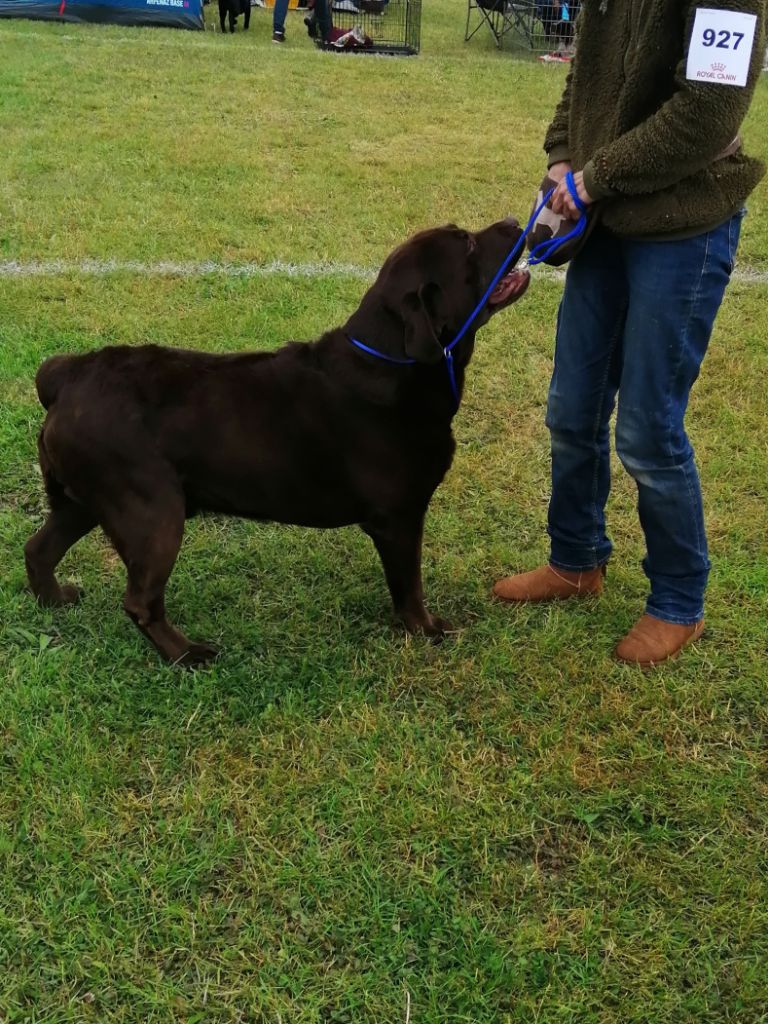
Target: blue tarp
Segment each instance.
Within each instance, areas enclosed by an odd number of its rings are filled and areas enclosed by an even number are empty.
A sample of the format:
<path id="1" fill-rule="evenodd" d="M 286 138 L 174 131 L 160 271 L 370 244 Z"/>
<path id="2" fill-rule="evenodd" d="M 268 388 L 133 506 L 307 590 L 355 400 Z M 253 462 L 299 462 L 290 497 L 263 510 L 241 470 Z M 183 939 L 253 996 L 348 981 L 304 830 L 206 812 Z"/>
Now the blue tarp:
<path id="1" fill-rule="evenodd" d="M 72 22 L 98 22 L 128 25 L 157 25 L 193 29 L 203 29 L 203 0 L 0 0 L 0 17 L 14 17 Z"/>

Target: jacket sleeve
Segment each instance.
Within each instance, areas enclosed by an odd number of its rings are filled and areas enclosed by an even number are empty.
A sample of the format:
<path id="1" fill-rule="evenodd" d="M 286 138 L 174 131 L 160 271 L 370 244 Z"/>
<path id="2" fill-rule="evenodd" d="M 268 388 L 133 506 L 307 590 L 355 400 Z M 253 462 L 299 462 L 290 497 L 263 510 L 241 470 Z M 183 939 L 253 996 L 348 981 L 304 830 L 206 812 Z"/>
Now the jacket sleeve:
<path id="1" fill-rule="evenodd" d="M 676 89 L 668 101 L 652 116 L 608 145 L 598 150 L 584 168 L 584 184 L 593 200 L 614 194 L 629 195 L 648 194 L 670 186 L 710 165 L 737 135 L 749 107 L 762 66 L 765 37 L 766 0 L 708 0 L 704 3 L 689 4 L 684 55 L 676 70 Z M 691 81 L 686 78 L 687 56 L 696 10 L 700 6 L 751 14 L 758 18 L 747 85 L 743 87 Z"/>
<path id="2" fill-rule="evenodd" d="M 569 121 L 571 101 L 571 88 L 573 69 L 573 61 L 571 63 L 563 93 L 554 113 L 553 119 L 546 133 L 544 146 L 548 159 L 548 168 L 559 161 L 566 161 L 570 159 L 569 137 Z"/>

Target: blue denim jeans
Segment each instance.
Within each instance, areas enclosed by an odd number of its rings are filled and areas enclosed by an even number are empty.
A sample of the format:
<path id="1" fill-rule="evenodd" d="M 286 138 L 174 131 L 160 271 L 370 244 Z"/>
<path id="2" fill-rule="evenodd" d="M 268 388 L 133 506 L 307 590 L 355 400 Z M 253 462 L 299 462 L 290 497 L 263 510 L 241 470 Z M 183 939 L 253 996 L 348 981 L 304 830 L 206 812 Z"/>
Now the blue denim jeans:
<path id="1" fill-rule="evenodd" d="M 738 214 L 710 232 L 689 239 L 654 242 L 619 238 L 598 228 L 569 267 L 558 319 L 556 351 L 547 412 L 552 452 L 552 496 L 548 513 L 552 564 L 567 570 L 588 570 L 608 561 L 613 547 L 607 535 L 604 511 L 610 488 L 609 421 L 618 397 L 615 438 L 617 455 L 637 484 L 639 516 L 648 551 L 642 565 L 651 585 L 646 612 L 671 623 L 690 624 L 702 618 L 705 589 L 710 568 L 698 472 L 684 422 L 690 391 L 699 373 L 717 313 L 733 267 L 743 213 Z"/>
<path id="2" fill-rule="evenodd" d="M 332 27 L 332 23 L 329 0 L 316 0 L 315 9 L 315 15 L 317 19 L 319 34 L 322 39 L 326 39 Z M 285 23 L 289 7 L 289 0 L 275 0 L 273 15 L 273 32 L 285 33 Z"/>
<path id="3" fill-rule="evenodd" d="M 275 0 L 273 12 L 273 32 L 279 32 L 284 34 L 285 30 L 285 23 L 288 11 L 289 0 Z"/>

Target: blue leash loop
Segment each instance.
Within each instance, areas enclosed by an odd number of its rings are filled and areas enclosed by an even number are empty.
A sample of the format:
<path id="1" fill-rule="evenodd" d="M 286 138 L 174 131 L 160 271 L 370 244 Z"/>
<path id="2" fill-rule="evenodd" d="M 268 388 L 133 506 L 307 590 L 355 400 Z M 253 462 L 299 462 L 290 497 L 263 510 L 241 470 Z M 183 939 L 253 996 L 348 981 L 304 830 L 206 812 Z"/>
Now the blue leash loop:
<path id="1" fill-rule="evenodd" d="M 572 172 L 568 171 L 565 178 L 571 196 L 580 212 L 580 217 L 574 228 L 567 234 L 559 238 L 552 238 L 540 243 L 532 249 L 528 259 L 528 266 L 534 266 L 544 262 L 566 243 L 581 236 L 585 231 L 587 223 L 587 207 L 578 194 Z M 543 208 L 549 200 L 554 190 L 550 190 L 544 201 L 535 212 L 533 218 L 534 222 Z M 533 226 L 529 223 L 526 233 Z"/>
<path id="2" fill-rule="evenodd" d="M 529 234 L 539 215 L 549 201 L 555 190 L 553 187 L 544 197 L 532 214 L 525 229 L 513 248 L 504 260 L 478 303 L 450 343 L 444 347 L 443 353 L 451 389 L 456 407 L 460 405 L 460 399 L 453 357 L 453 351 L 466 334 L 477 317 L 484 308 L 488 299 L 510 265 L 518 256 Z M 532 249 L 527 262 L 527 266 L 534 266 L 543 262 L 567 242 L 579 237 L 586 229 L 587 219 L 586 215 L 587 207 L 578 195 L 572 172 L 568 171 L 565 177 L 568 189 L 580 213 L 579 221 L 570 232 L 561 238 L 552 238 L 540 243 Z M 417 360 L 409 358 L 396 358 L 373 348 L 353 337 L 349 336 L 351 344 L 365 353 L 392 364 L 399 365 L 415 365 Z"/>
<path id="3" fill-rule="evenodd" d="M 352 344 L 360 350 L 368 354 L 390 363 L 398 365 L 415 365 L 417 360 L 410 358 L 397 358 L 381 352 L 350 336 L 349 339 Z"/>

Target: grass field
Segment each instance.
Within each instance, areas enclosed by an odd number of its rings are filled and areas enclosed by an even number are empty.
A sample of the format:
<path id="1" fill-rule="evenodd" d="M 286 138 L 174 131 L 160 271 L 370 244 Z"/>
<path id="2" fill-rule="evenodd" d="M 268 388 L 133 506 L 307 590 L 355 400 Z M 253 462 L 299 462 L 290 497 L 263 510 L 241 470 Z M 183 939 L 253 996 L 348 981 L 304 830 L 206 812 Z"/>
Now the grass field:
<path id="1" fill-rule="evenodd" d="M 308 338 L 345 318 L 366 285 L 360 275 L 416 228 L 451 220 L 475 228 L 511 210 L 523 216 L 542 168 L 541 140 L 565 71 L 497 52 L 480 36 L 464 47 L 462 0 L 429 0 L 419 59 L 338 58 L 313 51 L 293 14 L 284 48 L 270 44 L 270 15 L 256 9 L 248 36 L 0 22 L 0 771 L 0 1021 L 4 1024 L 256 1024 L 395 1024 L 686 1024 L 768 1021 L 768 879 L 766 729 L 768 422 L 768 187 L 753 196 L 741 251 L 741 274 L 727 297 L 689 419 L 704 478 L 714 564 L 706 639 L 674 666 L 646 675 L 613 664 L 610 649 L 642 609 L 645 590 L 632 487 L 618 470 L 609 515 L 617 554 L 600 604 L 509 610 L 488 601 L 493 578 L 544 558 L 549 445 L 542 420 L 560 281 L 539 275 L 526 298 L 482 333 L 457 427 L 458 458 L 428 517 L 425 570 L 430 605 L 462 628 L 439 648 L 393 629 L 379 566 L 368 540 L 353 530 L 323 533 L 206 518 L 191 522 L 168 598 L 173 615 L 191 635 L 221 642 L 223 654 L 212 670 L 184 674 L 161 665 L 122 612 L 123 566 L 96 533 L 70 553 L 61 573 L 86 589 L 86 602 L 70 612 L 40 611 L 25 590 L 21 546 L 45 514 L 34 443 L 41 415 L 31 382 L 40 359 L 54 352 L 149 340 L 215 350 L 274 347 L 288 337 Z M 744 134 L 751 150 L 768 157 L 768 76 L 764 76 Z M 263 271 L 274 260 L 303 265 L 303 277 Z"/>

